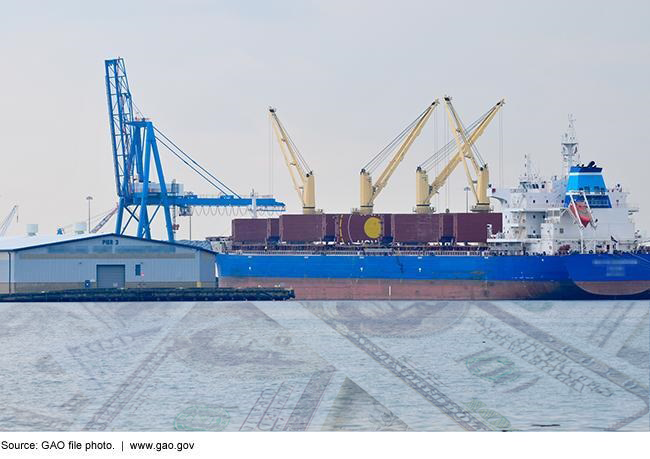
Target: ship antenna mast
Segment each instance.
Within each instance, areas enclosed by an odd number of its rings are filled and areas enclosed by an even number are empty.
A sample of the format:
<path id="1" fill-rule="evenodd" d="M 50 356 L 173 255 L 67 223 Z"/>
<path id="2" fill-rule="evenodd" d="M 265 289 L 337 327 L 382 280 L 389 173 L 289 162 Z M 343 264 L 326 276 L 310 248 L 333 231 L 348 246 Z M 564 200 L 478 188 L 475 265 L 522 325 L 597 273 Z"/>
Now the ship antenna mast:
<path id="1" fill-rule="evenodd" d="M 562 137 L 563 172 L 564 176 L 568 176 L 571 167 L 578 163 L 580 159 L 578 152 L 578 143 L 576 138 L 575 125 L 574 127 L 575 119 L 571 113 L 568 117 L 569 124 L 567 130 Z"/>

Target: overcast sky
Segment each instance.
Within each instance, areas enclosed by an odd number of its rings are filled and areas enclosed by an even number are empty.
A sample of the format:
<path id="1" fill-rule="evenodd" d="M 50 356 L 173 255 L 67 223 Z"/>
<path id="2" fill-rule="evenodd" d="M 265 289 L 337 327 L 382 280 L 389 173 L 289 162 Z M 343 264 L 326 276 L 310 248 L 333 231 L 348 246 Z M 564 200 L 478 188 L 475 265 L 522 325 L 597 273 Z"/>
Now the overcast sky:
<path id="1" fill-rule="evenodd" d="M 92 214 L 112 208 L 116 199 L 105 95 L 103 59 L 124 56 L 136 105 L 181 147 L 239 193 L 272 191 L 295 213 L 301 209 L 275 143 L 271 143 L 267 107 L 272 104 L 317 177 L 317 206 L 329 212 L 344 212 L 358 206 L 359 169 L 435 98 L 450 94 L 461 117 L 467 125 L 501 98 L 507 99 L 503 114 L 504 184 L 514 185 L 523 167 L 523 154 L 529 153 L 545 176 L 561 171 L 560 140 L 569 113 L 574 113 L 583 162 L 594 160 L 604 168 L 607 184 L 621 183 L 631 193 L 630 200 L 642 208 L 635 221 L 642 230 L 650 229 L 650 205 L 647 201 L 650 83 L 650 2 L 550 1 L 538 2 L 328 1 L 221 2 L 209 1 L 3 2 L 0 20 L 2 110 L 0 114 L 0 137 L 4 159 L 0 174 L 0 219 L 16 204 L 20 204 L 20 220 L 8 234 L 23 234 L 26 223 L 38 223 L 43 234 L 87 218 L 86 196 L 93 195 Z M 410 212 L 414 206 L 414 168 L 433 153 L 436 136 L 432 120 L 376 202 L 376 211 Z M 204 195 L 214 191 L 177 160 L 163 153 L 166 177 L 185 183 L 185 189 Z M 477 146 L 492 169 L 492 182 L 499 184 L 498 119 L 494 120 Z M 228 216 L 193 217 L 193 238 L 229 233 Z M 438 200 L 453 211 L 465 210 L 464 178 L 460 169 Z M 438 110 L 438 144 L 444 142 L 444 110 Z M 187 220 L 181 220 L 180 239 L 188 236 Z"/>

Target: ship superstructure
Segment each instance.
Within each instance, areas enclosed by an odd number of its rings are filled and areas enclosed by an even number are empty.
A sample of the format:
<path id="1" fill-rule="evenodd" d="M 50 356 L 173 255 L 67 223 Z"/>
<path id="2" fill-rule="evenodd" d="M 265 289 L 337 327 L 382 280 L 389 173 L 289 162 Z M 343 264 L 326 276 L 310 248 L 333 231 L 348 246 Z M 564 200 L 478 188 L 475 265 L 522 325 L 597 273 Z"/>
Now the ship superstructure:
<path id="1" fill-rule="evenodd" d="M 525 170 L 516 187 L 504 189 L 492 189 L 492 198 L 500 202 L 503 219 L 503 231 L 489 238 L 487 242 L 491 251 L 513 255 L 534 254 L 551 255 L 573 253 L 610 253 L 636 251 L 641 240 L 631 216 L 637 210 L 627 204 L 628 193 L 618 184 L 608 187 L 604 179 L 602 169 L 592 161 L 587 164 L 580 164 L 577 149 L 578 144 L 575 133 L 574 120 L 570 115 L 568 128 L 562 139 L 563 174 L 549 180 L 543 179 L 535 169 L 529 156 L 525 156 Z"/>

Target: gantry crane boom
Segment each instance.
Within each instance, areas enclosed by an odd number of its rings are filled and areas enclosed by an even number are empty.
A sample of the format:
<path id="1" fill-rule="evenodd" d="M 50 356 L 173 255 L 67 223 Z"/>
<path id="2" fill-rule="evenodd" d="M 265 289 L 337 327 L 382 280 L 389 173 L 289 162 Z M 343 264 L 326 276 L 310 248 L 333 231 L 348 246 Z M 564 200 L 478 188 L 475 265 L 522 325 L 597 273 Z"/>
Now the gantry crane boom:
<path id="1" fill-rule="evenodd" d="M 5 218 L 0 225 L 0 237 L 4 237 L 18 211 L 18 206 L 14 205 L 10 212 Z"/>
<path id="2" fill-rule="evenodd" d="M 419 135 L 436 107 L 439 103 L 439 99 L 435 99 L 422 114 L 385 148 L 368 163 L 360 172 L 360 205 L 359 212 L 362 214 L 369 214 L 373 212 L 374 202 L 379 193 L 385 188 L 391 176 L 402 161 L 413 143 Z M 376 168 L 379 164 L 392 150 L 391 150 L 402 138 L 403 140 L 390 161 L 377 180 L 373 183 L 371 175 L 372 172 L 371 167 Z"/>
<path id="3" fill-rule="evenodd" d="M 289 171 L 292 182 L 302 204 L 303 214 L 312 214 L 320 212 L 316 209 L 315 198 L 315 178 L 313 172 L 309 167 L 290 137 L 279 119 L 275 108 L 269 106 L 269 114 L 283 157 L 285 163 Z"/>
<path id="4" fill-rule="evenodd" d="M 447 111 L 454 134 L 456 146 L 456 151 L 430 185 L 427 170 L 424 165 L 431 162 L 431 158 L 418 167 L 416 171 L 416 206 L 415 211 L 419 213 L 428 213 L 433 211 L 430 204 L 432 198 L 446 182 L 453 171 L 462 161 L 469 186 L 476 199 L 476 204 L 471 211 L 489 211 L 490 209 L 487 193 L 489 182 L 489 168 L 472 149 L 475 142 L 482 134 L 501 108 L 506 103 L 503 99 L 496 104 L 468 129 L 464 128 L 456 111 L 452 104 L 450 97 L 445 97 Z M 470 166 L 477 178 L 473 178 Z"/>

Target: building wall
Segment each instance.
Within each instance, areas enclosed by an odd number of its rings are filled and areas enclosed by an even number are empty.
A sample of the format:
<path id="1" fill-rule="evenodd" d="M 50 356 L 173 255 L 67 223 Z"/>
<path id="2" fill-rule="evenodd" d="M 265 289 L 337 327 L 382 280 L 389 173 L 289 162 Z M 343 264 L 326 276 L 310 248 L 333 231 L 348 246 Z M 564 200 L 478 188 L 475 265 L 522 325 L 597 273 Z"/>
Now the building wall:
<path id="1" fill-rule="evenodd" d="M 10 261 L 9 252 L 0 252 L 0 293 L 10 293 L 9 289 L 10 283 Z"/>
<path id="2" fill-rule="evenodd" d="M 73 241 L 14 252 L 13 275 L 15 291 L 18 292 L 84 288 L 87 280 L 92 288 L 96 286 L 97 265 L 108 265 L 112 264 L 125 266 L 125 279 L 127 288 L 148 287 L 195 287 L 201 285 L 210 286 L 208 279 L 211 277 L 214 286 L 214 261 L 210 272 L 201 272 L 210 268 L 201 261 L 206 255 L 214 260 L 210 253 L 199 250 L 163 243 L 110 236 L 98 238 Z M 138 276 L 136 265 L 140 265 Z"/>
<path id="3" fill-rule="evenodd" d="M 209 287 L 216 286 L 216 260 L 215 255 L 216 254 L 202 251 L 199 254 L 199 266 L 200 278 L 201 286 L 205 287 Z"/>

